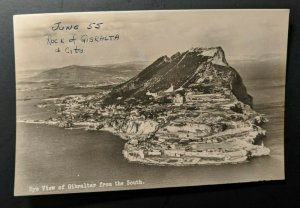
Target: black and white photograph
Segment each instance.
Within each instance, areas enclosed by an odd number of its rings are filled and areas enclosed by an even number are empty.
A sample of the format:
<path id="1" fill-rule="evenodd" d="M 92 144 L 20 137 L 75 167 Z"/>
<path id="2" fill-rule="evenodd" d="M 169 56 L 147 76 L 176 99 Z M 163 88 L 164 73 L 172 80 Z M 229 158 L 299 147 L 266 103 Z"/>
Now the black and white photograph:
<path id="1" fill-rule="evenodd" d="M 18 196 L 89 192 L 193 186 L 278 180 L 285 180 L 284 161 L 284 117 L 285 83 L 289 14 L 289 9 L 239 9 L 211 10 L 192 9 L 188 10 L 164 10 L 57 13 L 13 15 L 16 86 L 16 153 L 14 194 Z"/>

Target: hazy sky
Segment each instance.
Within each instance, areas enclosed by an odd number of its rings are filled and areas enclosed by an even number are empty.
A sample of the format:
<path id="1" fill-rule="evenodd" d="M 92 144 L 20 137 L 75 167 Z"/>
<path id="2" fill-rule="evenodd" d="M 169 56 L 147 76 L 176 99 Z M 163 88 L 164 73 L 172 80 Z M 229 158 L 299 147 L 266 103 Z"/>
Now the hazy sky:
<path id="1" fill-rule="evenodd" d="M 14 16 L 14 26 L 15 44 L 16 66 L 17 70 L 32 69 L 45 69 L 71 65 L 99 65 L 132 61 L 153 61 L 164 54 L 169 56 L 178 51 L 182 52 L 194 47 L 207 47 L 220 46 L 224 49 L 228 62 L 235 60 L 256 60 L 276 57 L 284 59 L 286 55 L 288 18 L 288 10 L 186 10 L 170 11 L 146 11 L 78 13 L 23 15 Z M 54 46 L 47 45 L 48 36 L 55 38 L 62 38 L 66 41 L 74 35 L 77 39 L 75 44 L 85 51 L 81 54 L 66 54 L 63 49 L 75 47 L 73 43 L 58 44 Z M 119 40 L 88 44 L 80 44 L 80 36 L 85 34 L 89 36 L 112 35 L 119 34 Z M 51 27 L 57 22 L 68 24 L 79 25 L 79 29 L 75 31 L 52 31 Z M 93 22 L 103 22 L 99 30 L 87 30 L 86 27 Z M 62 49 L 60 53 L 53 52 L 58 47 Z"/>

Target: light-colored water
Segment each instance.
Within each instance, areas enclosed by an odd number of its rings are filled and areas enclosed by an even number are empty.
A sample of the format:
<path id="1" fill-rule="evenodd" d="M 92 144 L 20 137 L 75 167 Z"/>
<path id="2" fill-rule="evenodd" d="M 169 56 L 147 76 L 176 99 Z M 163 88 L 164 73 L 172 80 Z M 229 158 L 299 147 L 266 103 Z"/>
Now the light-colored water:
<path id="1" fill-rule="evenodd" d="M 102 191 L 110 189 L 150 188 L 157 187 L 182 186 L 227 183 L 280 179 L 284 179 L 283 118 L 283 110 L 284 86 L 280 83 L 261 81 L 247 83 L 248 90 L 255 99 L 255 108 L 258 112 L 266 114 L 270 122 L 262 127 L 267 130 L 267 137 L 264 141 L 265 145 L 271 149 L 271 156 L 256 158 L 246 163 L 230 165 L 178 167 L 166 167 L 152 166 L 130 163 L 124 159 L 121 152 L 125 141 L 108 132 L 103 132 L 76 130 L 68 130 L 50 126 L 31 124 L 17 123 L 17 143 L 15 192 L 19 195 L 34 194 L 28 191 L 30 186 L 55 185 L 86 182 L 90 183 L 122 181 L 141 179 L 145 184 L 134 186 L 115 187 L 106 189 L 102 188 L 95 189 L 65 190 L 67 192 L 90 191 Z M 40 99 L 18 100 L 17 105 L 19 119 L 31 118 L 40 119 L 48 116 L 52 113 L 33 107 Z M 60 191 L 40 192 L 36 194 L 56 193 Z M 42 94 L 32 92 L 35 98 Z"/>

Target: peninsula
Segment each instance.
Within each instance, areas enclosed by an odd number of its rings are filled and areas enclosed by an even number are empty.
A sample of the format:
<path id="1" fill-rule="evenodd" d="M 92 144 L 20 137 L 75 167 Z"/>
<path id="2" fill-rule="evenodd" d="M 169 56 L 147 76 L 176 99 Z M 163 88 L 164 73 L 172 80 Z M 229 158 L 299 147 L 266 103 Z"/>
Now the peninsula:
<path id="1" fill-rule="evenodd" d="M 123 155 L 128 161 L 152 165 L 170 165 L 177 166 L 215 164 L 223 164 L 244 162 L 254 157 L 269 155 L 270 150 L 264 146 L 262 140 L 267 132 L 259 126 L 268 121 L 265 116 L 254 111 L 252 98 L 248 93 L 239 73 L 227 63 L 223 49 L 219 46 L 210 48 L 193 48 L 182 53 L 178 52 L 170 57 L 164 56 L 159 58 L 134 77 L 123 83 L 97 93 L 85 95 L 72 95 L 46 99 L 38 107 L 51 109 L 56 112 L 56 116 L 44 121 L 25 121 L 27 122 L 42 123 L 67 128 L 83 128 L 89 130 L 100 130 L 109 131 L 127 140 L 123 150 Z"/>

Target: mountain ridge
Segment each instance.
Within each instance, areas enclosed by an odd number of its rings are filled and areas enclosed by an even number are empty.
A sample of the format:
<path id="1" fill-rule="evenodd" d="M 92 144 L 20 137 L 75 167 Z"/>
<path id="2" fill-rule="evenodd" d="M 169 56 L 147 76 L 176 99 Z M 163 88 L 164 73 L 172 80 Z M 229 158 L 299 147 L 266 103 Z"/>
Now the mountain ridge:
<path id="1" fill-rule="evenodd" d="M 157 93 L 166 90 L 172 86 L 176 89 L 182 88 L 192 90 L 196 90 L 205 93 L 213 93 L 221 91 L 231 91 L 237 99 L 248 105 L 252 106 L 252 97 L 248 93 L 241 77 L 237 71 L 229 65 L 226 60 L 224 50 L 218 46 L 219 47 L 201 48 L 202 47 L 192 48 L 182 53 L 178 52 L 169 57 L 165 55 L 160 57 L 134 77 L 127 81 L 117 86 L 108 94 L 104 100 L 104 104 L 120 103 L 133 98 L 141 101 L 146 99 L 146 92 Z"/>
<path id="2" fill-rule="evenodd" d="M 264 115 L 256 112 L 252 109 L 252 98 L 248 93 L 241 77 L 237 71 L 228 64 L 225 57 L 225 53 L 221 47 L 212 47 L 210 48 L 193 48 L 182 53 L 178 52 L 171 56 L 161 56 L 137 75 L 107 91 L 99 91 L 94 94 L 86 95 L 65 96 L 58 98 L 51 104 L 47 102 L 39 106 L 46 108 L 53 108 L 52 104 L 58 109 L 56 118 L 50 118 L 45 121 L 36 121 L 65 128 L 83 127 L 87 130 L 94 130 L 109 131 L 127 140 L 122 151 L 124 158 L 131 162 L 153 165 L 163 165 L 179 166 L 217 164 L 234 164 L 247 161 L 251 158 L 269 155 L 271 150 L 263 145 L 262 138 L 266 136 L 266 131 L 259 126 L 268 121 Z"/>
<path id="3" fill-rule="evenodd" d="M 104 84 L 102 85 L 109 84 L 118 84 L 123 82 L 129 79 L 134 76 L 142 70 L 146 65 L 142 63 L 136 63 L 132 63 L 116 64 L 103 65 L 99 66 L 92 66 L 70 65 L 58 68 L 48 69 L 35 74 L 36 75 L 28 77 L 20 81 L 25 81 L 29 80 L 33 82 L 55 82 L 64 84 L 73 83 L 91 83 Z"/>

